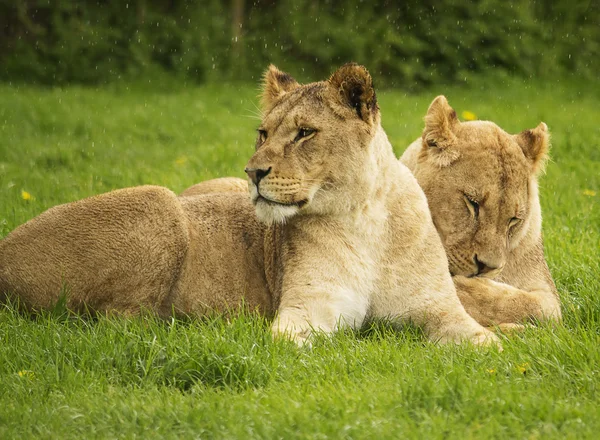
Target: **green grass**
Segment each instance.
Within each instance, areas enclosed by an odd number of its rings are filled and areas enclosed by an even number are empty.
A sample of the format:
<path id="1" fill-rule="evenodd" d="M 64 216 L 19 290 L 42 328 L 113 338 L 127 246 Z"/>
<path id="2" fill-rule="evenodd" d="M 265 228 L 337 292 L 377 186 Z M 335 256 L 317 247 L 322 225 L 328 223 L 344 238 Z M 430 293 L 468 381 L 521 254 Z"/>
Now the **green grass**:
<path id="1" fill-rule="evenodd" d="M 382 322 L 358 332 L 346 332 L 317 340 L 311 350 L 270 340 L 267 323 L 255 316 L 242 316 L 229 322 L 221 319 L 159 321 L 153 317 L 86 320 L 57 312 L 34 318 L 23 317 L 10 305 L 0 310 L 0 438 L 144 438 L 185 437 L 212 438 L 596 438 L 600 428 L 600 128 L 599 91 L 595 84 L 558 82 L 545 85 L 509 80 L 446 88 L 412 96 L 400 91 L 379 91 L 383 123 L 398 154 L 421 132 L 423 115 L 434 96 L 444 92 L 457 111 L 471 110 L 481 119 L 491 119 L 511 133 L 547 122 L 553 134 L 552 158 L 541 186 L 547 258 L 563 300 L 564 326 L 529 329 L 523 334 L 505 339 L 503 353 L 464 346 L 435 347 L 412 327 L 398 333 Z M 51 206 L 117 188 L 148 183 L 157 184 L 179 191 L 200 180 L 226 175 L 242 176 L 244 165 L 252 153 L 256 125 L 256 88 L 246 85 L 160 88 L 158 92 L 150 86 L 113 85 L 97 89 L 73 87 L 53 90 L 0 84 L 0 237 Z M 23 200 L 22 190 L 32 195 L 30 200 Z"/>

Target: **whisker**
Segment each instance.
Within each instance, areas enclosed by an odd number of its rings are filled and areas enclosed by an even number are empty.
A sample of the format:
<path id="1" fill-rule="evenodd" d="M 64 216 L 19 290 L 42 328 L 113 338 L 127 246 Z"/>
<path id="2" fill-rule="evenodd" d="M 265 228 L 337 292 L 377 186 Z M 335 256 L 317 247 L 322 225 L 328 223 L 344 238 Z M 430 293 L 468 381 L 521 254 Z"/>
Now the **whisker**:
<path id="1" fill-rule="evenodd" d="M 252 119 L 260 121 L 262 120 L 262 118 L 258 116 L 254 115 L 241 115 L 241 116 Z"/>
<path id="2" fill-rule="evenodd" d="M 255 102 L 251 102 L 253 106 L 254 106 L 257 111 L 257 113 L 259 116 L 260 114 L 261 120 L 264 115 L 264 112 L 257 106 Z"/>

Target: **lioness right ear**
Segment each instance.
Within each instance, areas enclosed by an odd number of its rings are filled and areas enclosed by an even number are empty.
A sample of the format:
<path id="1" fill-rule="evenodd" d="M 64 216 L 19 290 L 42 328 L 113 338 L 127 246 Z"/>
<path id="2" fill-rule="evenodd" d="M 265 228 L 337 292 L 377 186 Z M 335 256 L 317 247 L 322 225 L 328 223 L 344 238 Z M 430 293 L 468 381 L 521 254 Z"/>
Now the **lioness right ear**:
<path id="1" fill-rule="evenodd" d="M 263 79 L 263 89 L 261 97 L 261 104 L 263 109 L 266 110 L 272 107 L 275 102 L 283 95 L 301 86 L 293 77 L 288 74 L 281 71 L 271 64 L 264 74 Z"/>
<path id="2" fill-rule="evenodd" d="M 525 156 L 531 163 L 535 174 L 539 173 L 544 167 L 548 157 L 550 135 L 549 134 L 547 125 L 542 121 L 536 128 L 524 131 L 516 135 L 516 139 Z"/>
<path id="3" fill-rule="evenodd" d="M 422 135 L 423 147 L 424 153 L 431 157 L 437 162 L 439 166 L 447 166 L 456 160 L 459 156 L 459 152 L 452 148 L 456 142 L 455 130 L 460 123 L 455 111 L 449 104 L 445 96 L 441 95 L 434 99 L 430 105 L 425 118 L 425 127 Z"/>
<path id="4" fill-rule="evenodd" d="M 329 82 L 333 87 L 340 103 L 345 107 L 355 111 L 359 118 L 371 125 L 373 124 L 378 114 L 379 109 L 371 76 L 365 67 L 355 63 L 347 63 L 335 71 L 330 78 Z"/>

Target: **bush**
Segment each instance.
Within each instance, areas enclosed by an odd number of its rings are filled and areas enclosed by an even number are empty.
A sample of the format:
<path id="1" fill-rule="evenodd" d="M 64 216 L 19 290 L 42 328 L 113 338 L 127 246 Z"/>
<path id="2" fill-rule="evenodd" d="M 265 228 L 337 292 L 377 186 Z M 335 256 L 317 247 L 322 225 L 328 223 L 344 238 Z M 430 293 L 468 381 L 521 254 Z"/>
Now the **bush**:
<path id="1" fill-rule="evenodd" d="M 47 83 L 97 83 L 122 77 L 143 75 L 153 70 L 163 70 L 194 81 L 229 79 L 255 80 L 270 61 L 311 78 L 327 75 L 337 66 L 350 60 L 365 64 L 384 84 L 415 88 L 435 83 L 457 81 L 472 73 L 492 70 L 525 76 L 571 72 L 586 76 L 597 75 L 600 41 L 600 12 L 594 1 L 564 3 L 547 0 L 518 0 L 511 2 L 500 0 L 477 0 L 470 2 L 455 0 L 407 0 L 403 2 L 376 0 L 367 3 L 361 0 L 264 0 L 252 2 L 233 0 L 229 6 L 218 0 L 195 2 L 188 0 L 148 0 L 116 1 L 36 0 L 18 1 L 0 0 L 0 24 L 4 34 L 0 42 L 0 77 Z"/>

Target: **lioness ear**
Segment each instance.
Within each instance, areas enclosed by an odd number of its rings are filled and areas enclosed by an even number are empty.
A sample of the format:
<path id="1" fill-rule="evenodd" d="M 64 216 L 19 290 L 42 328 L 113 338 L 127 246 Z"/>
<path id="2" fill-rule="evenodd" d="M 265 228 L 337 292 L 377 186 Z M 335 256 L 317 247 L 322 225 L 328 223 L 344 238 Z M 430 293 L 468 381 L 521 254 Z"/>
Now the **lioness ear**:
<path id="1" fill-rule="evenodd" d="M 347 63 L 334 72 L 328 81 L 333 87 L 341 104 L 354 110 L 359 118 L 372 125 L 377 117 L 379 109 L 371 76 L 365 67 L 354 63 Z"/>
<path id="2" fill-rule="evenodd" d="M 290 75 L 281 71 L 271 64 L 264 74 L 263 79 L 263 89 L 261 97 L 261 102 L 263 109 L 267 109 L 273 106 L 274 103 L 282 96 L 286 93 L 292 91 L 300 86 L 298 82 Z"/>
<path id="3" fill-rule="evenodd" d="M 516 139 L 525 156 L 532 164 L 533 170 L 536 174 L 543 170 L 548 157 L 550 135 L 549 134 L 547 125 L 542 121 L 536 128 L 524 131 L 516 135 Z"/>
<path id="4" fill-rule="evenodd" d="M 458 119 L 455 111 L 449 104 L 445 96 L 441 95 L 434 99 L 430 105 L 425 118 L 425 127 L 422 135 L 423 145 L 423 152 L 434 159 L 440 167 L 449 165 L 459 157 L 460 153 L 452 148 L 456 143 L 455 131 L 460 123 Z"/>

